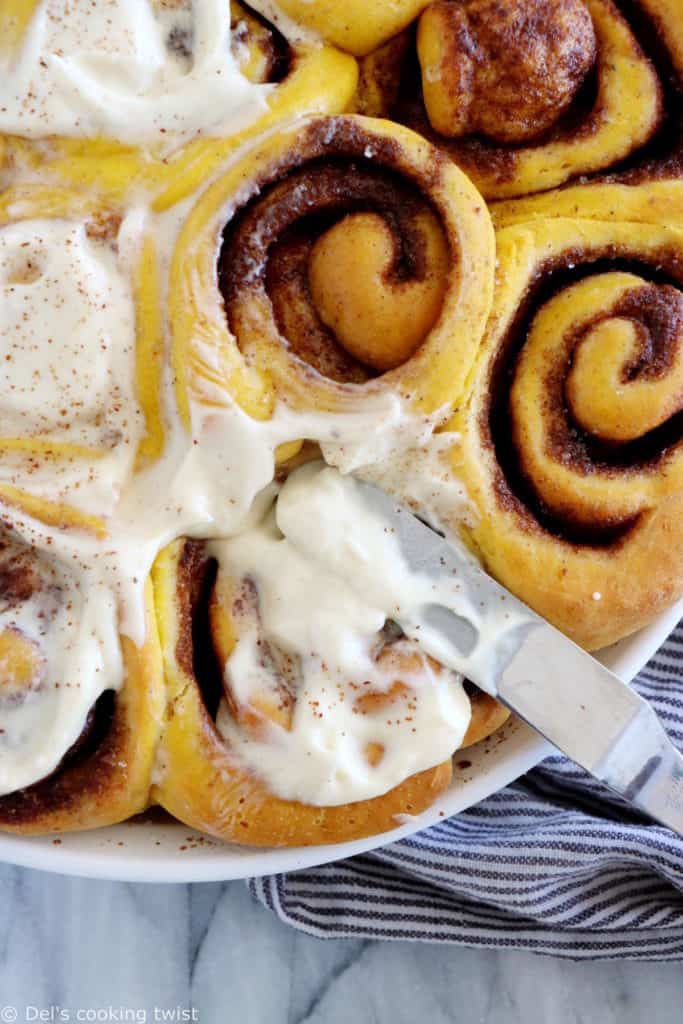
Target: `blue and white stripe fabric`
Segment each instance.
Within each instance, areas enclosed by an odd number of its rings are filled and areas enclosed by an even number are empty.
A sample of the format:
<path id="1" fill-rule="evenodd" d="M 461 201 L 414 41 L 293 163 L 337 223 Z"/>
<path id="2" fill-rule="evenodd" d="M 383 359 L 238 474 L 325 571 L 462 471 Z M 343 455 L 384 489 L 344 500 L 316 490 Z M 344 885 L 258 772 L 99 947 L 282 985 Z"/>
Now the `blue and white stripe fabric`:
<path id="1" fill-rule="evenodd" d="M 308 933 L 320 936 L 423 940 L 479 947 L 522 949 L 576 959 L 627 958 L 641 960 L 683 960 L 683 841 L 666 829 L 646 822 L 564 757 L 553 756 L 523 778 L 474 807 L 419 834 L 364 856 L 299 872 L 250 880 L 251 892 L 283 920 Z M 683 622 L 633 683 L 652 702 L 675 743 L 683 750 Z"/>

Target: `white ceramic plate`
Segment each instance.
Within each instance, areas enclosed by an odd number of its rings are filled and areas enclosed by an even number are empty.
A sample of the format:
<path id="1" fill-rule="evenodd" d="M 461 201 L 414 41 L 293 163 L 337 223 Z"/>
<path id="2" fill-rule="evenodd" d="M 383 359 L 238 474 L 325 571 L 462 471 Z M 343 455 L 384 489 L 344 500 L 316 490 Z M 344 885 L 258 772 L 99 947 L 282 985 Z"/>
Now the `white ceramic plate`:
<path id="1" fill-rule="evenodd" d="M 114 827 L 79 834 L 33 838 L 0 836 L 0 861 L 71 875 L 136 882 L 185 882 L 227 880 L 300 869 L 365 852 L 407 836 L 472 805 L 516 779 L 548 755 L 553 749 L 528 727 L 517 722 L 507 724 L 500 733 L 463 754 L 461 760 L 471 764 L 459 770 L 448 792 L 424 814 L 414 817 L 392 832 L 360 841 L 336 845 L 264 851 L 246 847 L 238 847 L 211 840 L 177 823 L 147 821 L 124 823 Z M 601 653 L 601 660 L 624 679 L 631 680 L 655 652 L 683 614 L 683 601 L 639 633 Z"/>

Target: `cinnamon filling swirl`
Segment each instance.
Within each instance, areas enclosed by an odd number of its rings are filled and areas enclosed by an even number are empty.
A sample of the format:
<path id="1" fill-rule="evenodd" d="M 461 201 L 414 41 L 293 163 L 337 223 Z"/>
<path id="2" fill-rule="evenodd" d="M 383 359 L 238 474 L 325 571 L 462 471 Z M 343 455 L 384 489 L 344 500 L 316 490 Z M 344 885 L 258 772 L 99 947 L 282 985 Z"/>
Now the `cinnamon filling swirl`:
<path id="1" fill-rule="evenodd" d="M 227 229 L 219 261 L 219 278 L 229 324 L 243 352 L 240 326 L 245 292 L 264 286 L 279 330 L 291 352 L 318 373 L 335 381 L 359 383 L 403 364 L 415 353 L 438 319 L 443 302 L 450 259 L 449 245 L 432 204 L 409 181 L 368 161 L 324 159 L 292 172 L 253 201 Z"/>
<path id="2" fill-rule="evenodd" d="M 189 677 L 196 679 L 199 686 L 204 706 L 211 719 L 215 720 L 223 690 L 222 671 L 214 646 L 209 623 L 209 606 L 214 591 L 218 569 L 217 560 L 209 556 L 205 543 L 198 541 L 185 541 L 179 561 L 177 578 L 178 606 L 182 612 L 182 620 L 179 625 L 176 655 L 178 662 Z"/>
<path id="3" fill-rule="evenodd" d="M 613 212 L 605 220 L 560 216 L 512 224 L 498 233 L 500 266 L 494 307 L 471 393 L 450 424 L 463 438 L 453 457 L 454 468 L 461 472 L 482 519 L 469 528 L 472 542 L 493 574 L 585 647 L 596 648 L 610 643 L 647 621 L 655 608 L 666 607 L 681 591 L 681 518 L 683 375 L 683 277 L 680 229 L 648 222 L 647 211 L 653 186 L 625 186 L 633 210 L 642 209 L 643 221 L 620 222 Z M 581 187 L 573 190 L 579 211 Z M 606 197 L 602 185 L 594 198 Z"/>

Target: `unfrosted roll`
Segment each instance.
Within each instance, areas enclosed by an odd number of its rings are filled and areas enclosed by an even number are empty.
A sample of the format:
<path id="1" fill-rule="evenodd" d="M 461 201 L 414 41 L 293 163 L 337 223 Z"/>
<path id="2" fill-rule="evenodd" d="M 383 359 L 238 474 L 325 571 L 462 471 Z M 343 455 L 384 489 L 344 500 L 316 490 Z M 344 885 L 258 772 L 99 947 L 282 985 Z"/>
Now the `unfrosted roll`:
<path id="1" fill-rule="evenodd" d="M 452 457 L 481 515 L 468 535 L 491 573 L 586 648 L 600 648 L 638 629 L 683 594 L 682 534 L 683 454 L 681 443 L 683 320 L 682 234 L 680 227 L 560 218 L 509 226 L 498 233 L 499 277 L 493 312 L 470 392 L 451 425 L 463 435 Z"/>
<path id="2" fill-rule="evenodd" d="M 182 411 L 193 397 L 219 396 L 221 387 L 252 416 L 268 419 L 278 399 L 299 411 L 357 412 L 379 397 L 394 395 L 411 411 L 430 414 L 455 400 L 462 392 L 479 344 L 490 305 L 494 259 L 493 235 L 486 207 L 466 176 L 417 135 L 400 126 L 364 117 L 313 118 L 261 141 L 203 194 L 181 230 L 171 271 L 170 301 L 174 359 Z"/>
<path id="3" fill-rule="evenodd" d="M 683 15 L 676 0 L 640 0 L 636 3 L 613 0 L 518 0 L 504 5 L 491 0 L 442 0 L 427 7 L 419 17 L 415 37 L 410 30 L 388 41 L 362 60 L 357 104 L 361 111 L 386 116 L 415 128 L 450 155 L 490 201 L 544 192 L 581 176 L 607 171 L 644 156 L 666 156 L 679 141 L 682 63 L 680 42 Z"/>

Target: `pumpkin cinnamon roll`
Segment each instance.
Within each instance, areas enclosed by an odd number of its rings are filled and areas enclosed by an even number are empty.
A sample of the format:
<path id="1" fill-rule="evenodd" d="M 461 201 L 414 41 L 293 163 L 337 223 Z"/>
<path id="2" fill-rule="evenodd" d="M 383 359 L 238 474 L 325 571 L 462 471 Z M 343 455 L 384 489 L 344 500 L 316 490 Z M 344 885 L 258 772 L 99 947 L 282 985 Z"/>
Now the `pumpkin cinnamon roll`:
<path id="1" fill-rule="evenodd" d="M 0 12 L 0 26 L 6 29 L 0 48 L 6 85 L 1 91 L 0 130 L 7 134 L 7 159 L 25 175 L 92 188 L 119 202 L 123 197 L 151 199 L 155 209 L 162 210 L 190 194 L 246 139 L 302 114 L 336 112 L 347 108 L 355 87 L 358 67 L 350 56 L 297 36 L 289 42 L 276 28 L 245 5 L 214 0 L 144 0 L 136 5 L 110 0 L 75 0 L 65 12 L 60 0 L 31 0 Z"/>
<path id="2" fill-rule="evenodd" d="M 0 388 L 0 669 L 0 828 L 25 833 L 88 828 L 121 820 L 145 807 L 164 696 L 150 585 L 144 597 L 137 591 L 137 624 L 129 637 L 122 624 L 122 589 L 130 584 L 113 554 L 120 541 L 109 534 L 118 497 L 138 471 L 158 460 L 164 443 L 164 425 L 160 410 L 161 340 L 156 250 L 139 217 L 64 188 L 17 184 L 0 196 L 0 351 L 4 368 Z M 144 572 L 141 552 L 134 572 Z"/>
<path id="3" fill-rule="evenodd" d="M 318 462 L 293 470 L 259 523 L 233 539 L 208 543 L 178 540 L 160 556 L 153 572 L 169 703 L 159 754 L 155 799 L 182 821 L 234 842 L 274 846 L 339 842 L 386 831 L 400 823 L 400 814 L 417 814 L 431 805 L 450 782 L 452 752 L 483 737 L 499 726 L 508 714 L 485 695 L 469 697 L 461 676 L 434 662 L 389 616 L 397 595 L 373 565 L 371 578 L 361 553 L 367 537 L 350 529 L 345 516 L 353 511 L 353 481 Z"/>
<path id="4" fill-rule="evenodd" d="M 26 834 L 84 829 L 116 823 L 142 810 L 148 803 L 151 776 L 164 699 L 159 651 L 149 583 L 141 602 L 141 635 L 135 640 L 119 635 L 119 611 L 116 593 L 103 579 L 71 562 L 55 557 L 50 550 L 27 545 L 15 531 L 3 527 L 0 542 L 0 830 Z"/>
<path id="5" fill-rule="evenodd" d="M 495 227 L 500 228 L 536 220 L 545 220 L 563 217 L 610 221 L 679 225 L 683 224 L 683 154 L 677 154 L 665 161 L 649 164 L 632 171 L 570 186 L 538 195 L 498 202 L 492 205 L 491 212 Z"/>
<path id="6" fill-rule="evenodd" d="M 190 402 L 239 404 L 252 418 L 269 419 L 278 400 L 299 411 L 358 413 L 379 399 L 394 396 L 413 412 L 431 415 L 461 394 L 484 328 L 492 288 L 494 245 L 488 212 L 474 186 L 452 163 L 417 135 L 400 126 L 361 117 L 313 118 L 267 138 L 234 164 L 202 195 L 180 232 L 171 270 L 170 301 L 174 368 L 182 417 L 188 422 Z"/>
<path id="7" fill-rule="evenodd" d="M 520 597 L 586 648 L 599 648 L 633 632 L 682 595 L 683 451 L 681 440 L 683 333 L 682 227 L 558 218 L 506 227 L 498 233 L 498 282 L 491 319 L 469 395 L 451 424 L 462 435 L 452 460 L 481 516 L 467 534 L 489 571 Z"/>
<path id="8" fill-rule="evenodd" d="M 339 48 L 360 57 L 370 53 L 406 28 L 429 4 L 429 0 L 394 0 L 390 3 L 380 0 L 348 0 L 343 5 L 336 0 L 318 0 L 314 3 L 304 0 L 278 0 L 275 6 L 268 0 L 253 0 L 253 6 L 257 9 L 261 8 L 265 14 L 272 13 L 274 9 Z"/>
<path id="9" fill-rule="evenodd" d="M 449 154 L 472 179 L 487 199 L 523 196 L 554 188 L 580 176 L 606 171 L 651 154 L 665 154 L 680 138 L 683 14 L 677 0 L 512 0 L 504 5 L 494 0 L 439 0 L 423 9 L 416 26 L 389 40 L 362 60 L 357 107 L 363 112 L 386 116 L 412 126 Z"/>

